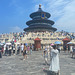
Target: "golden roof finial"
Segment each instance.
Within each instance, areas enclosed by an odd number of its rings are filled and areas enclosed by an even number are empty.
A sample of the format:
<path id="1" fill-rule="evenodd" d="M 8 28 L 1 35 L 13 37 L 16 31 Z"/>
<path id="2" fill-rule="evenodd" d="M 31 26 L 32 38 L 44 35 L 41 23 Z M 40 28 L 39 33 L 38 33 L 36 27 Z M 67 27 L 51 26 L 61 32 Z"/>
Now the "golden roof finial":
<path id="1" fill-rule="evenodd" d="M 41 8 L 41 4 L 39 4 L 39 8 Z"/>

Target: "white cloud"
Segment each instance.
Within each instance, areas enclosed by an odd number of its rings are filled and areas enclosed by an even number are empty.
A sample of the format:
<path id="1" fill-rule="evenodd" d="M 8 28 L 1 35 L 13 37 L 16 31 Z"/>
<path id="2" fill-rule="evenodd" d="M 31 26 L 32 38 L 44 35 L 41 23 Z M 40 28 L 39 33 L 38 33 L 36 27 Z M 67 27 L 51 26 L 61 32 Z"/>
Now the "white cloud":
<path id="1" fill-rule="evenodd" d="M 56 26 L 57 24 L 58 29 L 60 29 L 70 32 L 75 32 L 75 1 L 73 1 L 71 2 L 64 7 L 62 11 L 65 13 L 60 17 L 62 18 L 59 18 L 56 22 Z"/>
<path id="2" fill-rule="evenodd" d="M 70 32 L 75 32 L 75 0 L 44 0 L 42 1 L 41 2 L 42 6 L 43 5 L 45 10 L 43 11 L 46 11 L 50 13 L 51 14 L 51 18 L 49 18 L 55 21 L 55 23 L 54 28 L 55 26 L 58 30 L 62 30 Z M 40 0 L 38 0 L 38 1 L 39 1 Z M 37 1 L 36 0 L 36 2 L 37 2 Z"/>
<path id="3" fill-rule="evenodd" d="M 49 11 L 47 12 L 51 13 L 52 17 L 51 18 L 53 19 L 58 18 L 58 17 L 63 15 L 64 13 L 63 8 L 64 10 L 65 6 L 70 2 L 66 0 L 67 1 L 63 0 L 53 0 L 51 1 L 49 0 L 46 8 L 45 7 L 46 11 Z"/>
<path id="4" fill-rule="evenodd" d="M 19 28 L 21 27 L 16 26 L 14 27 L 9 27 L 10 32 L 23 32 L 23 29 Z"/>

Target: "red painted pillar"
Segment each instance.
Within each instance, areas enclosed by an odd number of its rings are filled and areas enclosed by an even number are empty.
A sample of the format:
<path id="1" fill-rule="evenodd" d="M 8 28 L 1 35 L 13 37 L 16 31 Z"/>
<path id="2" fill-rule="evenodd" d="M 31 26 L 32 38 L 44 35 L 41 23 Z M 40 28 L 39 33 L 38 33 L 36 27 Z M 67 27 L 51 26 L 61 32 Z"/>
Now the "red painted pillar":
<path id="1" fill-rule="evenodd" d="M 39 38 L 35 38 L 37 39 L 34 39 L 34 49 L 36 50 L 41 49 L 41 40 Z"/>

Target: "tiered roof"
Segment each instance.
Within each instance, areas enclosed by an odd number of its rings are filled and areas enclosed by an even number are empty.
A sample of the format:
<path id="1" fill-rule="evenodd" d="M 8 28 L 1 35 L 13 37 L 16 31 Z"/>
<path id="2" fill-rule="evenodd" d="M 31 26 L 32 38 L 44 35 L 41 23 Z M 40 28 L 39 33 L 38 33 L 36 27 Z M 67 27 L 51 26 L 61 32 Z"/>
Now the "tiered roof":
<path id="1" fill-rule="evenodd" d="M 25 28 L 24 31 L 32 32 L 37 31 L 53 31 L 53 32 L 57 30 L 56 28 L 52 27 L 52 26 L 54 23 L 54 21 L 50 20 L 47 19 L 51 16 L 48 12 L 44 12 L 41 8 L 41 5 L 39 5 L 39 7 L 38 11 L 31 13 L 30 16 L 32 19 L 32 20 L 26 22 L 26 24 L 30 27 Z"/>

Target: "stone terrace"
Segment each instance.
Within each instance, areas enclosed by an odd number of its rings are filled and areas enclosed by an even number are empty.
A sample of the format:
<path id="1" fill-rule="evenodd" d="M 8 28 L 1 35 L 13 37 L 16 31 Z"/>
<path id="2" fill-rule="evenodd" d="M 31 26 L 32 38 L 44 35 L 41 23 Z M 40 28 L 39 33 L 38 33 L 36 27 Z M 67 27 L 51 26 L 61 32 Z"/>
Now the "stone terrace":
<path id="1" fill-rule="evenodd" d="M 2 56 L 4 57 L 0 59 L 0 75 L 52 75 L 52 74 L 48 74 L 51 72 L 48 71 L 49 67 L 49 65 L 45 65 L 43 56 L 42 55 L 42 51 L 34 51 L 33 50 L 32 55 L 28 55 L 28 59 L 27 60 L 23 60 L 23 56 L 21 54 L 17 55 L 13 56 L 15 55 L 9 56 Z M 61 50 L 60 57 L 60 75 L 75 75 L 75 59 L 73 58 L 71 58 L 71 54 L 67 52 L 65 53 L 62 51 Z M 48 62 L 49 64 L 49 60 L 48 58 Z M 45 68 L 45 70 L 42 69 Z M 56 75 L 54 73 L 53 75 Z"/>

